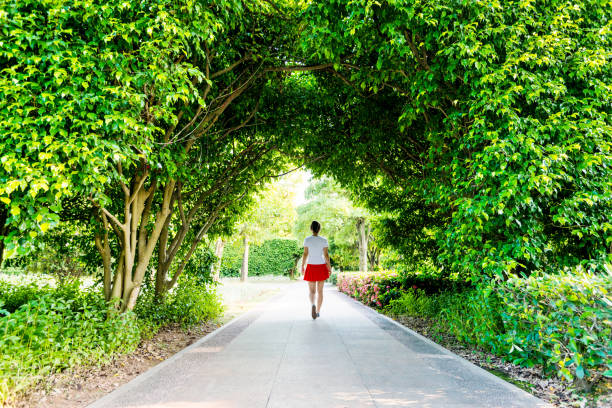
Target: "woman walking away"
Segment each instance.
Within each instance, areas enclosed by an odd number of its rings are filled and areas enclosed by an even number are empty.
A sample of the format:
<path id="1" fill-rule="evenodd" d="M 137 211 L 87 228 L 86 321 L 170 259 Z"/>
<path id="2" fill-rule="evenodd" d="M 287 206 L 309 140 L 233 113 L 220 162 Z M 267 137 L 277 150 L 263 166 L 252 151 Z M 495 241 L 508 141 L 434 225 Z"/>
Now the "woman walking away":
<path id="1" fill-rule="evenodd" d="M 312 305 L 311 310 L 312 319 L 316 319 L 319 315 L 323 299 L 323 290 L 324 282 L 331 274 L 331 266 L 328 251 L 328 243 L 327 239 L 318 235 L 322 226 L 316 221 L 312 221 L 310 228 L 312 232 L 312 236 L 306 237 L 304 241 L 304 252 L 302 262 L 302 272 L 304 276 L 304 280 L 308 281 L 309 289 L 309 297 Z M 315 290 L 317 295 L 317 302 L 315 307 Z"/>

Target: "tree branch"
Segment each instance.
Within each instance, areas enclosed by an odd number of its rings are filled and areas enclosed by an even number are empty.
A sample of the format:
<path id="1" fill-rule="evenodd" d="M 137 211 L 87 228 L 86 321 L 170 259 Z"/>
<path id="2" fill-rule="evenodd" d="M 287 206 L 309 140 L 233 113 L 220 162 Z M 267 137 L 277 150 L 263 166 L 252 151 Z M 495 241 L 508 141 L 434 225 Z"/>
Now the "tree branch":
<path id="1" fill-rule="evenodd" d="M 213 79 L 226 73 L 231 71 L 236 67 L 246 61 L 251 59 L 253 55 L 249 53 L 249 54 L 240 59 L 229 66 L 210 75 L 209 79 Z"/>

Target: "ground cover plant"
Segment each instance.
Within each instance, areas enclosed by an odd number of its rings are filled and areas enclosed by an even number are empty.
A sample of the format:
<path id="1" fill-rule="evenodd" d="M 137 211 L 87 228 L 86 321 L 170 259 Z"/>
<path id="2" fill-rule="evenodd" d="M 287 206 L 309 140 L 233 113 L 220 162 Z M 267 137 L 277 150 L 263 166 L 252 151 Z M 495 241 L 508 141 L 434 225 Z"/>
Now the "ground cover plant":
<path id="1" fill-rule="evenodd" d="M 37 290 L 31 286 L 23 289 L 10 290 L 6 299 L 9 303 L 4 307 L 5 286 L 0 294 L 0 346 L 3 354 L 0 360 L 0 404 L 6 404 L 17 393 L 22 392 L 42 381 L 51 373 L 79 365 L 97 364 L 105 362 L 116 353 L 124 353 L 133 350 L 140 340 L 140 328 L 133 314 L 109 314 L 109 307 L 99 292 L 92 290 L 81 291 L 67 288 L 56 290 L 48 287 Z"/>
<path id="2" fill-rule="evenodd" d="M 513 277 L 506 281 L 474 286 L 450 285 L 440 290 L 423 284 L 419 287 L 416 282 L 396 272 L 364 274 L 338 274 L 338 289 L 368 305 L 376 307 L 392 315 L 406 315 L 434 319 L 437 330 L 450 333 L 462 342 L 493 353 L 519 365 L 541 367 L 545 374 L 554 375 L 588 388 L 605 376 L 612 379 L 612 276 L 608 274 L 596 274 L 579 268 L 554 275 L 542 273 L 525 278 Z"/>
<path id="3" fill-rule="evenodd" d="M 200 283 L 197 276 L 186 275 L 171 293 L 161 303 L 152 296 L 144 296 L 135 313 L 118 313 L 104 298 L 99 286 L 83 288 L 76 282 L 70 285 L 55 287 L 34 282 L 21 284 L 17 282 L 0 280 L 0 406 L 7 405 L 17 396 L 40 384 L 54 373 L 71 368 L 105 364 L 117 355 L 132 352 L 142 340 L 151 336 L 164 325 L 179 323 L 186 329 L 203 321 L 214 321 L 223 311 L 213 286 Z"/>

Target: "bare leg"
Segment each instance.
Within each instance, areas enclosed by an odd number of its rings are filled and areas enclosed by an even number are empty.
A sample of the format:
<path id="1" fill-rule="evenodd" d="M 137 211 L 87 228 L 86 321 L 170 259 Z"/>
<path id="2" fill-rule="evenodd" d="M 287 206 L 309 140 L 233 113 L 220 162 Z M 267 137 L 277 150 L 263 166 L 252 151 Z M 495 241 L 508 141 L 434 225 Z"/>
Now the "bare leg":
<path id="1" fill-rule="evenodd" d="M 309 298 L 312 305 L 316 304 L 315 303 L 315 296 L 316 286 L 316 282 L 310 281 L 308 281 L 309 291 Z"/>
<path id="2" fill-rule="evenodd" d="M 319 313 L 322 305 L 323 299 L 323 294 L 324 282 L 326 281 L 318 281 L 316 282 L 317 292 L 317 313 Z"/>

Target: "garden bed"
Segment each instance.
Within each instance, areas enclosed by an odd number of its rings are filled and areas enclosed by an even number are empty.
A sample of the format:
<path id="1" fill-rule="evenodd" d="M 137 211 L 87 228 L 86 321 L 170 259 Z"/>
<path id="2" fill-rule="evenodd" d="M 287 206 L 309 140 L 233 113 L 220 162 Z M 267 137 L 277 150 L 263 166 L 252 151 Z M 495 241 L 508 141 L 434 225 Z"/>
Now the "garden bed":
<path id="1" fill-rule="evenodd" d="M 483 367 L 538 396 L 563 407 L 577 406 L 600 407 L 612 406 L 610 399 L 612 368 L 612 299 L 612 281 L 610 275 L 590 273 L 578 268 L 555 274 L 535 274 L 528 278 L 511 277 L 503 282 L 484 282 L 479 285 L 458 284 L 444 277 L 415 272 L 401 273 L 391 271 L 365 274 L 339 274 L 338 289 L 361 302 L 395 318 L 410 327 Z"/>
<path id="2" fill-rule="evenodd" d="M 501 358 L 491 353 L 479 350 L 460 342 L 457 338 L 448 333 L 439 332 L 434 321 L 426 318 L 401 315 L 388 315 L 394 320 L 437 343 L 456 354 L 476 365 L 513 384 L 535 396 L 544 400 L 560 408 L 580 407 L 591 408 L 607 408 L 612 407 L 612 380 L 601 380 L 589 394 L 577 393 L 573 387 L 568 387 L 568 383 L 556 378 L 543 376 L 540 367 L 524 367 L 505 361 Z"/>
<path id="3" fill-rule="evenodd" d="M 207 322 L 185 329 L 176 324 L 161 328 L 152 338 L 142 341 L 133 353 L 115 356 L 109 363 L 97 367 L 81 366 L 53 375 L 26 394 L 19 397 L 14 404 L 15 408 L 71 408 L 84 407 L 107 394 L 158 364 L 218 328 L 217 324 Z"/>

